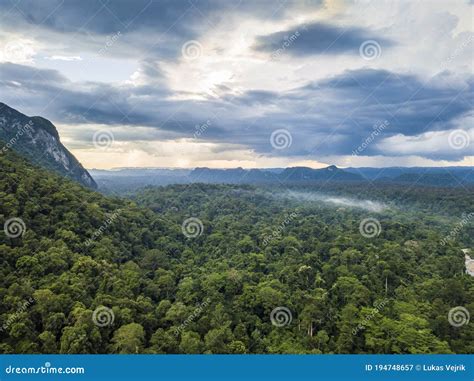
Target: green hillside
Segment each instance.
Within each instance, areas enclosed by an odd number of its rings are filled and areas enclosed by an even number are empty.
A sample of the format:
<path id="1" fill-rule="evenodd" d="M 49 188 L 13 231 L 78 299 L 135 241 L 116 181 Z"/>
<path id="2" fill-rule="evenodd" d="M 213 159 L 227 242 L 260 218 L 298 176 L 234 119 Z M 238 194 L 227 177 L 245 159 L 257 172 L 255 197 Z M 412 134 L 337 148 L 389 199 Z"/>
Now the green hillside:
<path id="1" fill-rule="evenodd" d="M 464 273 L 463 238 L 441 245 L 444 220 L 432 215 L 422 214 L 415 219 L 412 213 L 391 209 L 375 214 L 362 209 L 336 207 L 322 203 L 279 199 L 267 189 L 244 186 L 198 184 L 145 189 L 131 201 L 104 197 L 73 182 L 32 166 L 10 151 L 0 157 L 0 223 L 6 227 L 0 235 L 1 274 L 0 279 L 0 349 L 2 353 L 474 353 L 474 325 L 453 326 L 448 319 L 449 312 L 458 305 L 474 312 L 474 280 Z M 378 234 L 369 239 L 360 233 L 360 221 L 368 217 L 376 217 L 382 227 Z M 182 223 L 190 218 L 195 222 L 192 229 Z"/>

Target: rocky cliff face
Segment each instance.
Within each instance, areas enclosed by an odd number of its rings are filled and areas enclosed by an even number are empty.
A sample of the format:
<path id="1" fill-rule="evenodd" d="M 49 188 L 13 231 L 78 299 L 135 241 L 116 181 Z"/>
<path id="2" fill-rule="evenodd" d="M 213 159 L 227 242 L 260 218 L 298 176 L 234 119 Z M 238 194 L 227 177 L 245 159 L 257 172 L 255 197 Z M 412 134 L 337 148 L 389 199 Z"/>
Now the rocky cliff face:
<path id="1" fill-rule="evenodd" d="M 86 169 L 84 169 L 77 159 L 62 145 L 57 131 L 54 125 L 46 119 L 37 116 L 33 117 L 29 117 L 6 105 L 0 102 L 0 154 L 10 149 L 14 150 L 29 159 L 32 163 L 54 171 L 78 182 L 87 187 L 95 189 L 97 185 Z"/>

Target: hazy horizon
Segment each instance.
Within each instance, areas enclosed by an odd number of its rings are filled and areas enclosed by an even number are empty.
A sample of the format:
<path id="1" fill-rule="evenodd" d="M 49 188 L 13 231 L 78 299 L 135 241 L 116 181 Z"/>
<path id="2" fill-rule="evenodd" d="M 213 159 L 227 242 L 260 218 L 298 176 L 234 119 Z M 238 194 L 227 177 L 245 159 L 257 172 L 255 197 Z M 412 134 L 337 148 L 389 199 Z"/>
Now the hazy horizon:
<path id="1" fill-rule="evenodd" d="M 286 168 L 306 167 L 304 166 L 298 166 L 276 167 L 206 167 L 197 166 L 193 167 L 114 167 L 106 169 L 96 168 L 90 168 L 84 167 L 88 170 L 107 171 L 112 171 L 134 169 L 152 169 L 183 170 L 192 170 L 198 168 L 220 169 L 224 170 L 229 169 L 241 169 L 248 170 L 252 169 L 269 170 L 288 169 Z M 392 166 L 378 167 L 374 166 L 368 167 L 347 167 L 337 166 L 338 168 L 343 169 L 351 168 L 356 169 L 370 168 L 375 169 L 402 168 L 474 168 L 474 166 L 470 165 L 453 165 L 445 167 L 439 166 Z M 307 167 L 314 169 L 323 169 L 333 165 L 334 164 L 330 164 L 319 167 Z"/>

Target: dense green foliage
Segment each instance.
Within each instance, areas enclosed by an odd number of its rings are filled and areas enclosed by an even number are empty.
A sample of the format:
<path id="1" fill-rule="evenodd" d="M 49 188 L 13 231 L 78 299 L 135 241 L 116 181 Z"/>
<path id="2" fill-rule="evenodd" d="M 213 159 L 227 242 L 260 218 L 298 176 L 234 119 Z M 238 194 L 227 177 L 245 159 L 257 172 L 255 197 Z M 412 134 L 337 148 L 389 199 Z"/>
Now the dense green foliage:
<path id="1" fill-rule="evenodd" d="M 307 202 L 278 196 L 278 190 L 245 186 L 203 185 L 197 184 L 145 189 L 131 200 L 106 197 L 32 166 L 14 154 L 0 155 L 0 223 L 12 217 L 22 218 L 26 226 L 25 234 L 15 239 L 0 233 L 1 278 L 0 283 L 1 353 L 474 353 L 474 331 L 472 322 L 456 328 L 448 323 L 448 311 L 458 305 L 474 312 L 474 278 L 464 273 L 464 259 L 461 249 L 468 246 L 472 229 L 465 225 L 457 236 L 445 245 L 439 243 L 464 212 L 473 205 L 472 193 L 454 189 L 442 192 L 400 188 L 352 189 L 352 193 L 387 201 L 393 193 L 398 206 L 379 213 L 316 202 Z M 367 238 L 359 233 L 360 220 L 375 216 L 383 227 L 379 237 Z M 182 222 L 189 217 L 199 218 L 203 225 L 202 234 L 192 239 L 182 233 Z M 281 328 L 271 323 L 270 315 L 277 306 L 291 310 L 292 321 Z M 93 313 L 103 307 L 111 308 L 114 319 L 99 325 Z M 343 188 L 330 190 L 341 195 Z"/>

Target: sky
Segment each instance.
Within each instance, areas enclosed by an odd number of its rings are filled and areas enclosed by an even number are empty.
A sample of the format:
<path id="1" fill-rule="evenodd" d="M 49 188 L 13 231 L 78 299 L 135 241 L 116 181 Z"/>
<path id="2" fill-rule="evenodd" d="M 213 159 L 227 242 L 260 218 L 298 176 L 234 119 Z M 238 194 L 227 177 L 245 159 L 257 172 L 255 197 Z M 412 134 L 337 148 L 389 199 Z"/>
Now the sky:
<path id="1" fill-rule="evenodd" d="M 200 167 L 233 168 L 305 166 L 318 168 L 333 164 L 341 167 L 434 166 L 474 166 L 474 78 L 473 73 L 474 51 L 473 2 L 468 0 L 434 1 L 375 1 L 303 0 L 299 1 L 127 0 L 0 0 L 0 101 L 30 116 L 39 115 L 50 119 L 58 129 L 63 143 L 87 168 L 146 167 Z"/>

